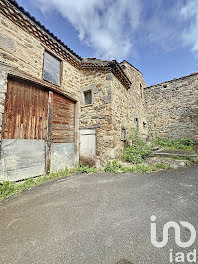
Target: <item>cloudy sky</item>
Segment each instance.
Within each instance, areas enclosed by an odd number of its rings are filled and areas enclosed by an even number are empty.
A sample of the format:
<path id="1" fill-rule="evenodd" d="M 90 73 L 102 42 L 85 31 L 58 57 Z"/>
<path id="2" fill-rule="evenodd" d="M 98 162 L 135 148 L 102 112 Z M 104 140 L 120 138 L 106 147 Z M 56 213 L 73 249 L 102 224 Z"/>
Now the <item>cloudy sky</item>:
<path id="1" fill-rule="evenodd" d="M 106 59 L 115 59 L 119 61 L 126 59 L 142 72 L 148 85 L 154 84 L 185 75 L 187 75 L 198 70 L 198 0 L 97 0 L 18 0 L 18 3 L 21 5 L 62 40 L 71 48 L 82 57 L 94 57 Z"/>

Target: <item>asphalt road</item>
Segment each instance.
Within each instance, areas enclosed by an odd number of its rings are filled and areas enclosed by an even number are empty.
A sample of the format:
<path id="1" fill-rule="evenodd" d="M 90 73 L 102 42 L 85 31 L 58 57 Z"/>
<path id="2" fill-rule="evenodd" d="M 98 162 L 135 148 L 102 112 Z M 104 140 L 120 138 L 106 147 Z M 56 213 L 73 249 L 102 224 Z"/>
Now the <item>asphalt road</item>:
<path id="1" fill-rule="evenodd" d="M 155 215 L 157 219 L 157 240 L 163 239 L 162 228 L 168 221 L 189 221 L 198 231 L 198 167 L 192 167 L 187 169 L 171 170 L 146 175 L 136 174 L 92 174 L 88 175 L 82 174 L 44 184 L 34 188 L 0 203 L 0 263 L 5 264 L 11 263 L 30 264 L 57 264 L 61 263 L 70 264 L 142 264 L 146 263 L 159 264 L 169 263 L 170 248 L 174 253 L 179 252 L 187 253 L 198 248 L 197 239 L 191 248 L 181 249 L 175 244 L 173 228 L 169 235 L 169 242 L 166 247 L 160 249 L 153 246 L 150 240 L 151 215 Z M 191 232 L 186 228 L 182 228 L 181 234 L 184 241 L 188 240 Z"/>

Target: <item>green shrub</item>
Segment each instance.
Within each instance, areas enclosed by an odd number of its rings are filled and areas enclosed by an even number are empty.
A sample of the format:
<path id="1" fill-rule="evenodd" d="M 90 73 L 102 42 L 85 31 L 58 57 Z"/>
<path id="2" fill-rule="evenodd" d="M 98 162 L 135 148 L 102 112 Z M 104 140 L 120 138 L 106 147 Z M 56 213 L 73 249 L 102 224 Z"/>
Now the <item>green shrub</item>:
<path id="1" fill-rule="evenodd" d="M 123 173 L 135 172 L 135 167 L 122 167 L 121 170 Z"/>
<path id="2" fill-rule="evenodd" d="M 166 167 L 166 165 L 162 163 L 158 163 L 154 166 L 158 169 L 165 169 Z"/>
<path id="3" fill-rule="evenodd" d="M 196 159 L 193 159 L 193 163 L 198 164 L 198 159 L 194 158 Z"/>
<path id="4" fill-rule="evenodd" d="M 81 167 L 77 168 L 77 171 L 81 173 L 96 173 L 97 171 L 97 169 L 95 168 L 91 168 L 88 166 L 79 166 Z"/>
<path id="5" fill-rule="evenodd" d="M 104 170 L 106 172 L 116 173 L 121 171 L 122 165 L 117 161 L 119 160 L 113 160 L 113 162 L 111 162 L 109 161 L 106 166 Z"/>
<path id="6" fill-rule="evenodd" d="M 193 151 L 193 143 L 194 143 L 192 139 L 186 138 L 177 139 L 173 140 L 169 140 L 165 138 L 158 138 L 157 140 L 156 138 L 155 145 L 156 145 L 162 146 L 161 147 L 173 150 L 186 150 Z"/>
<path id="7" fill-rule="evenodd" d="M 137 164 L 142 163 L 145 157 L 148 156 L 151 151 L 151 147 L 145 144 L 143 145 L 139 145 L 131 146 L 126 148 L 123 156 L 124 160 L 130 162 L 134 164 Z"/>
<path id="8" fill-rule="evenodd" d="M 131 140 L 132 146 L 131 146 L 126 147 L 126 148 L 123 155 L 123 160 L 131 163 L 136 164 L 142 163 L 144 159 L 151 151 L 151 146 L 150 146 L 143 141 L 143 139 L 141 139 L 137 130 L 132 129 L 132 131 L 129 137 L 130 142 Z"/>

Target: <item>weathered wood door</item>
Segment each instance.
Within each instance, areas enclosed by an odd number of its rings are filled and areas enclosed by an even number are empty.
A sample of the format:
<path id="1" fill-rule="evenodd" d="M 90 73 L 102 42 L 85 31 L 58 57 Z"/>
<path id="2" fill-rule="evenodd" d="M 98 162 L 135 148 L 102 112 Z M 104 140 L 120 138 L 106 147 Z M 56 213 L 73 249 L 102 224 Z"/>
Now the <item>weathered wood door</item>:
<path id="1" fill-rule="evenodd" d="M 20 80 L 10 79 L 8 83 L 5 105 L 4 118 L 2 135 L 4 139 L 30 139 L 41 140 L 46 138 L 47 132 L 47 126 L 48 104 L 48 91 L 34 84 Z"/>
<path id="2" fill-rule="evenodd" d="M 8 82 L 3 123 L 2 137 L 1 154 L 3 161 L 3 166 L 4 174 L 8 180 L 20 180 L 25 178 L 37 176 L 45 174 L 50 169 L 54 171 L 74 166 L 75 160 L 75 103 L 63 96 L 50 91 L 36 84 L 26 81 L 10 78 Z"/>
<path id="3" fill-rule="evenodd" d="M 52 115 L 52 124 L 51 133 L 52 137 L 51 154 L 50 171 L 64 170 L 66 167 L 70 168 L 75 166 L 76 158 L 75 135 L 75 102 L 59 94 L 53 93 L 52 98 L 52 107 L 51 111 Z"/>
<path id="4" fill-rule="evenodd" d="M 94 166 L 96 161 L 96 130 L 94 129 L 84 129 L 80 130 L 80 161 L 82 164 L 86 164 L 90 166 Z"/>
<path id="5" fill-rule="evenodd" d="M 1 155 L 3 160 L 3 168 L 5 177 L 11 181 L 24 179 L 25 178 L 37 176 L 45 174 L 46 170 L 46 150 L 45 141 L 47 134 L 48 104 L 48 91 L 32 83 L 14 79 L 9 79 L 6 97 L 2 135 Z"/>

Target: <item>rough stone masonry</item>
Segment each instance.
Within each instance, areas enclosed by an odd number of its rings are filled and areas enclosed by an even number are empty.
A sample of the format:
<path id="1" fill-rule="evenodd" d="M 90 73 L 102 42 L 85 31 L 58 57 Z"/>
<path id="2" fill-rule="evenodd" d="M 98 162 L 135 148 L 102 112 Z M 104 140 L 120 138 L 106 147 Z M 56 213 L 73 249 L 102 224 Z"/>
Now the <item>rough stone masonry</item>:
<path id="1" fill-rule="evenodd" d="M 75 144 L 76 160 L 78 160 L 80 149 L 80 143 L 79 130 L 94 129 L 96 137 L 95 156 L 94 162 L 96 167 L 100 168 L 105 166 L 108 161 L 120 157 L 125 146 L 125 141 L 124 134 L 128 135 L 133 127 L 138 129 L 140 136 L 146 140 L 148 137 L 148 129 L 149 127 L 155 135 L 169 138 L 186 137 L 198 140 L 198 107 L 198 74 L 194 74 L 175 80 L 149 87 L 146 86 L 142 73 L 132 65 L 126 61 L 123 62 L 99 60 L 92 58 L 83 59 L 63 43 L 30 15 L 13 0 L 1 0 L 0 3 L 0 147 L 1 149 L 2 131 L 2 126 L 4 119 L 7 84 L 10 75 L 14 75 L 15 78 L 25 78 L 27 81 L 37 83 L 46 89 L 55 91 L 76 102 L 75 123 Z M 47 51 L 61 63 L 60 76 L 60 85 L 56 85 L 45 80 L 43 75 L 44 65 L 44 56 Z M 92 102 L 86 106 L 85 102 L 85 95 L 86 91 L 91 93 Z M 0 155 L 0 179 L 4 168 L 3 161 Z"/>
<path id="2" fill-rule="evenodd" d="M 159 84 L 155 85 L 145 88 L 145 95 L 147 114 L 147 118 L 149 122 L 151 129 L 156 136 L 170 138 L 168 139 L 187 137 L 193 139 L 197 141 L 198 139 L 198 73 L 195 73 L 188 76 L 183 77 Z"/>

